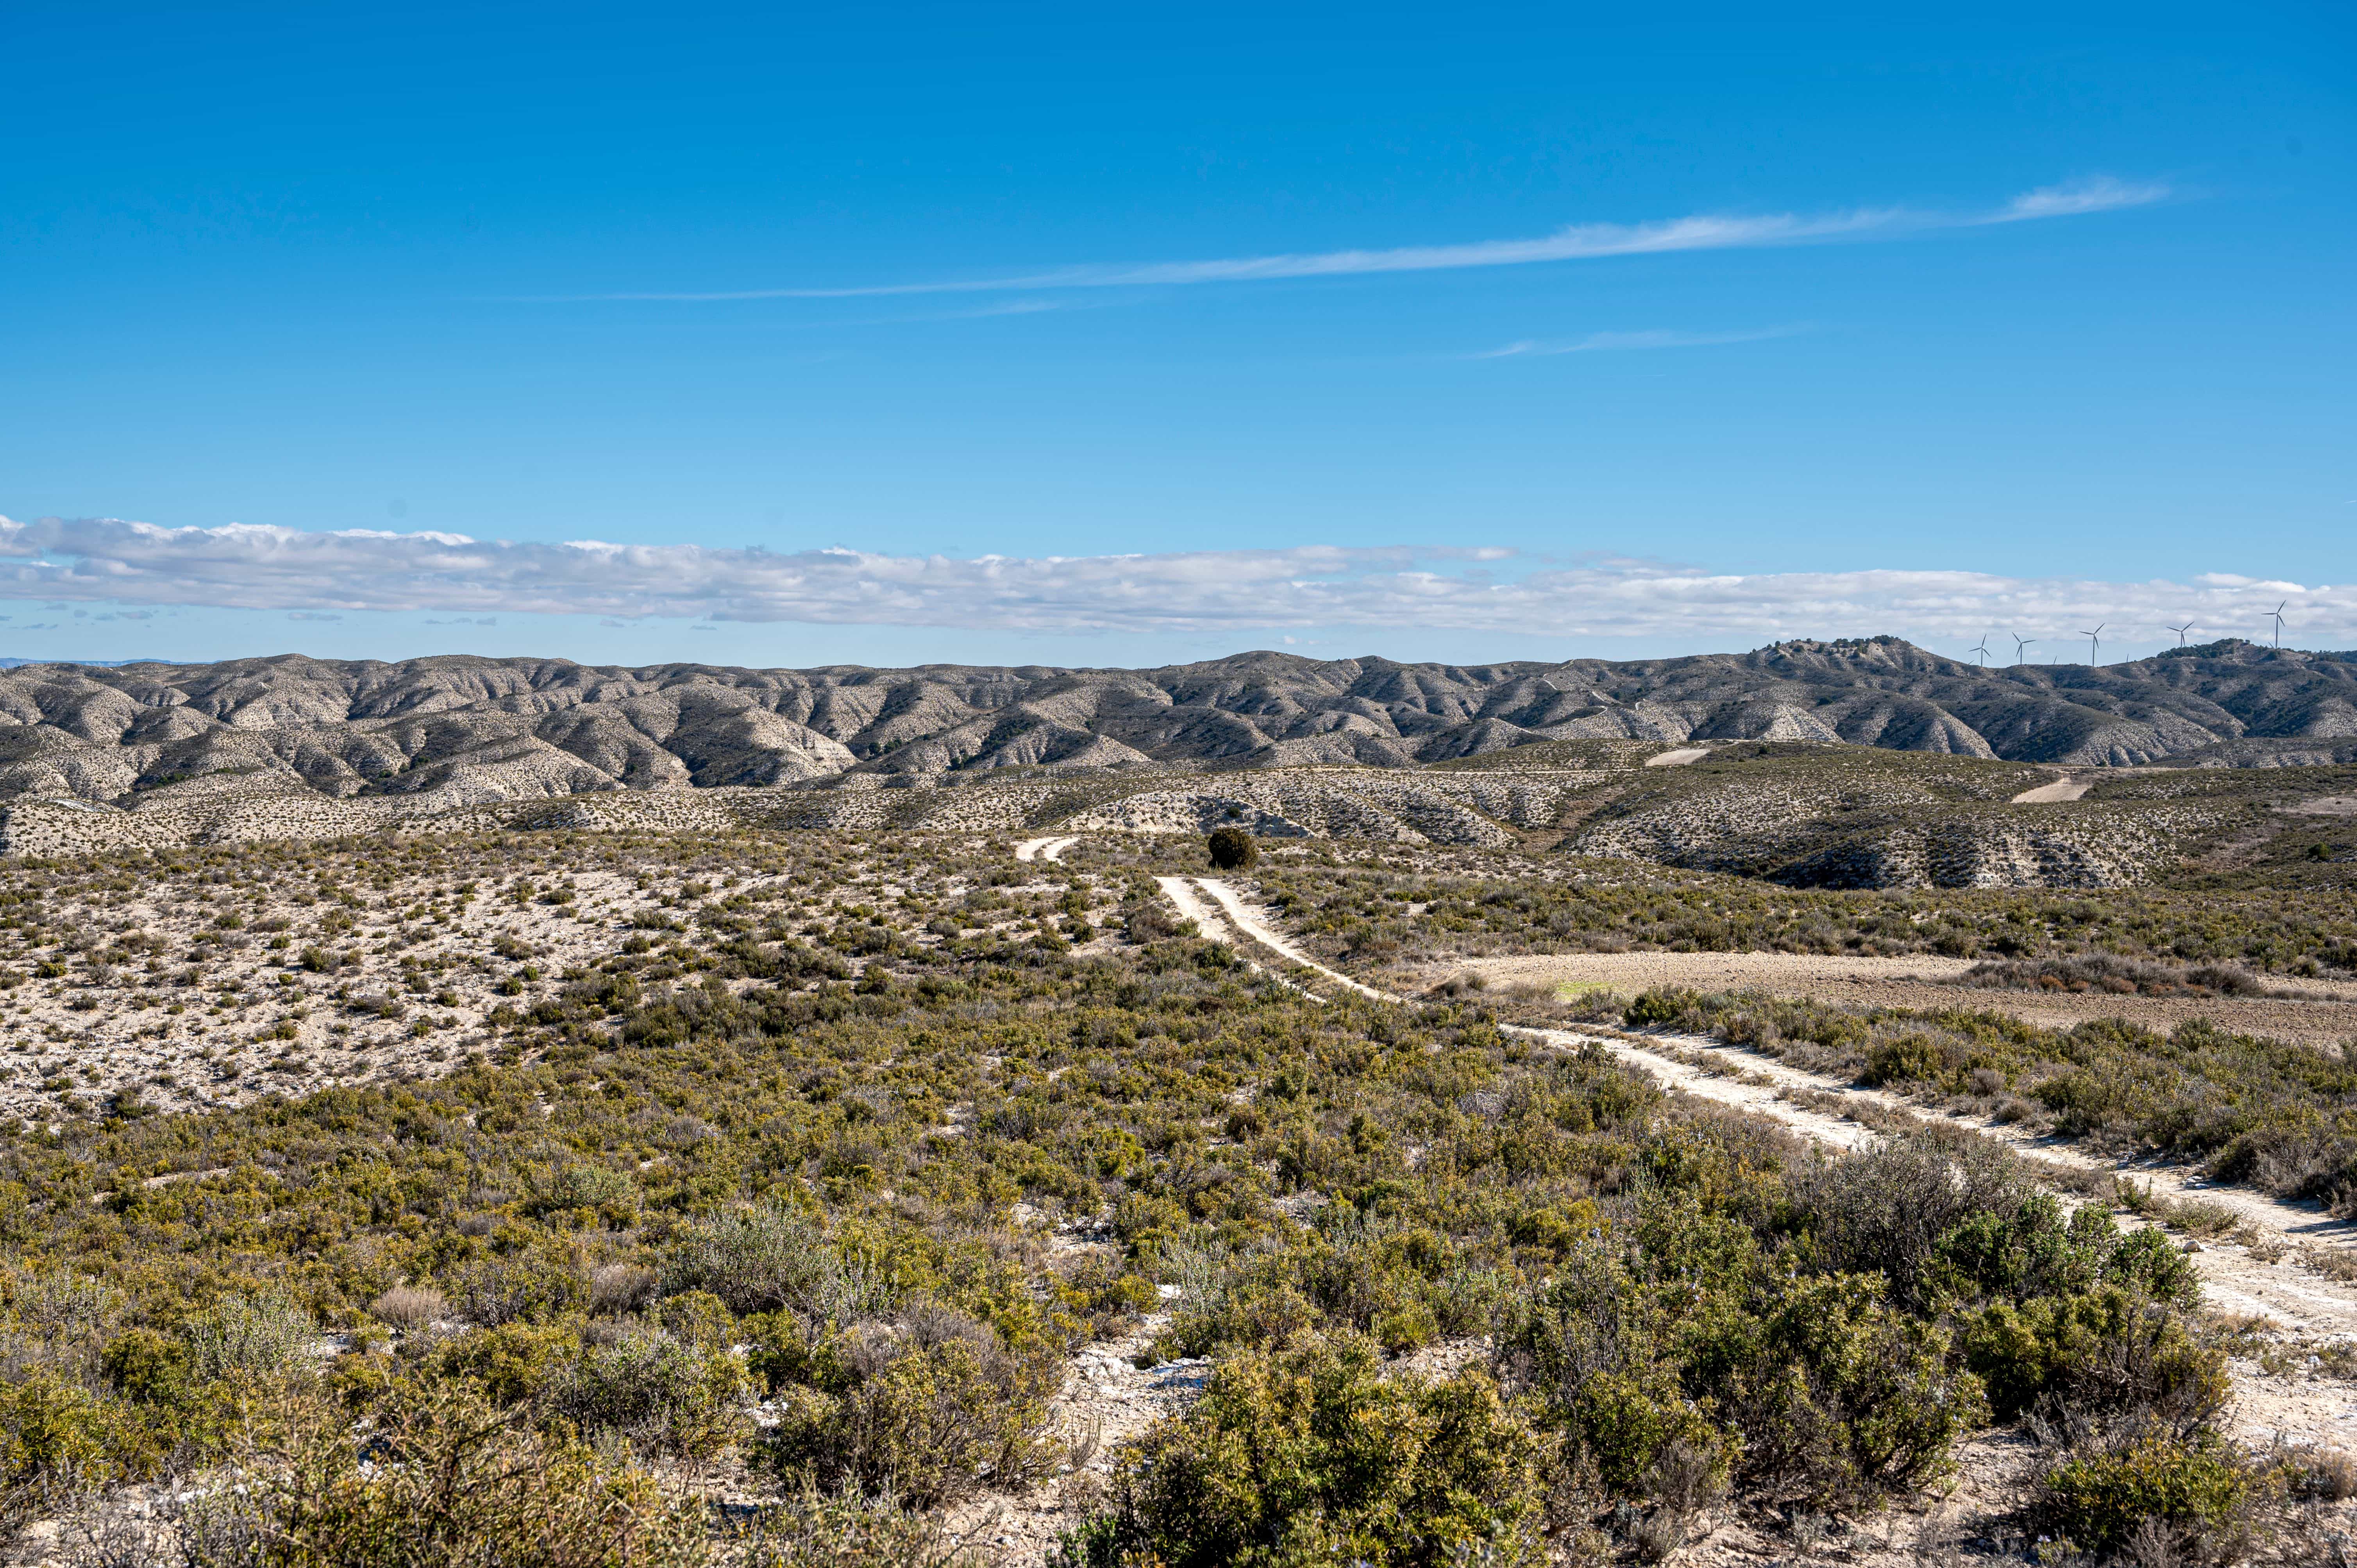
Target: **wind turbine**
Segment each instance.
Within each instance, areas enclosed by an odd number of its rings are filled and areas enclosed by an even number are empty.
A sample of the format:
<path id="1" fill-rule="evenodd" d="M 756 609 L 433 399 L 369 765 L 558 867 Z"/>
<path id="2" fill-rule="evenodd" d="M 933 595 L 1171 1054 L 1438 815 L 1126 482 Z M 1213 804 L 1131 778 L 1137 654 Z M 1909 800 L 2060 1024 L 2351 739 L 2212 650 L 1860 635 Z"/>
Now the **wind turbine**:
<path id="1" fill-rule="evenodd" d="M 1976 654 L 1978 664 L 1985 669 L 1988 653 L 1986 634 L 1980 643 L 1971 650 Z"/>
<path id="2" fill-rule="evenodd" d="M 2099 664 L 2099 650 L 2100 645 L 2098 634 L 2106 623 L 2099 623 L 2097 627 L 2092 630 L 2077 634 L 2089 636 L 2091 642 L 2091 666 Z"/>
<path id="3" fill-rule="evenodd" d="M 2017 644 L 2016 664 L 2018 665 L 2024 662 L 2024 653 L 2027 647 L 2034 645 L 2037 639 L 2026 639 L 2016 634 L 2010 634 Z"/>
<path id="4" fill-rule="evenodd" d="M 2276 649 L 2280 649 L 2280 635 L 2284 619 L 2283 611 L 2288 601 L 2281 601 L 2275 611 L 2266 612 L 2275 623 L 2273 644 Z"/>
<path id="5" fill-rule="evenodd" d="M 2176 632 L 2179 639 L 2179 647 L 2185 647 L 2185 638 L 2191 626 L 2196 623 L 2190 622 L 2180 626 L 2171 626 L 2166 628 Z"/>

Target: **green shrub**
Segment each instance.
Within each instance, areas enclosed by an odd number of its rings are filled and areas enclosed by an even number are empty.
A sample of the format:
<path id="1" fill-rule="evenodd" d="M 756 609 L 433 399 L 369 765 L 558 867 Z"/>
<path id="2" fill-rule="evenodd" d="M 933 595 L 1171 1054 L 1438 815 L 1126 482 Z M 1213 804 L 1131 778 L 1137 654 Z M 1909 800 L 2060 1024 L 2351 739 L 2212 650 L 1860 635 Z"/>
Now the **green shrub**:
<path id="1" fill-rule="evenodd" d="M 1863 1502 L 1883 1494 L 1910 1495 L 1949 1473 L 1953 1443 L 1986 1423 L 1989 1411 L 1977 1377 L 1950 1368 L 1946 1331 L 1891 1308 L 1882 1298 L 1878 1279 L 1847 1276 L 1806 1282 L 1794 1286 L 1757 1329 L 1753 1355 L 1731 1378 L 1727 1404 L 1743 1440 L 1741 1473 L 1774 1495 L 1820 1503 Z"/>
<path id="2" fill-rule="evenodd" d="M 100 1354 L 100 1371 L 119 1394 L 135 1402 L 177 1405 L 186 1404 L 193 1395 L 193 1359 L 188 1346 L 151 1329 L 133 1329 L 110 1340 Z"/>
<path id="3" fill-rule="evenodd" d="M 1252 868 L 1257 861 L 1257 847 L 1253 835 L 1239 826 L 1222 826 L 1212 831 L 1206 838 L 1206 850 L 1212 867 L 1223 871 L 1239 871 Z"/>
<path id="4" fill-rule="evenodd" d="M 2050 1193 L 2024 1192 L 2009 1209 L 1991 1208 L 1963 1217 L 1939 1239 L 1931 1268 L 1931 1287 L 1969 1300 L 1994 1295 L 2018 1303 L 2035 1296 L 2082 1294 L 2106 1281 L 2136 1290 L 2155 1300 L 2189 1307 L 2199 1302 L 2200 1276 L 2192 1262 L 2158 1230 L 2145 1229 L 2123 1236 L 2107 1214 L 2090 1204 L 2065 1218 L 2061 1202 Z"/>
<path id="5" fill-rule="evenodd" d="M 662 1289 L 666 1294 L 706 1291 L 739 1315 L 786 1308 L 805 1311 L 818 1305 L 835 1275 L 833 1251 L 817 1224 L 799 1209 L 766 1205 L 754 1208 L 721 1214 L 683 1229 L 673 1242 L 662 1267 Z"/>
<path id="6" fill-rule="evenodd" d="M 547 1388 L 547 1409 L 573 1422 L 585 1434 L 612 1433 L 630 1437 L 635 1448 L 696 1460 L 708 1459 L 750 1432 L 742 1408 L 750 1391 L 743 1363 L 726 1350 L 705 1350 L 659 1329 L 633 1334 L 613 1344 L 591 1347 L 557 1369 Z"/>
<path id="7" fill-rule="evenodd" d="M 1693 1027 L 1699 1016 L 1698 1009 L 1703 1000 L 1695 992 L 1665 987 L 1647 990 L 1631 1001 L 1624 1012 L 1622 1020 L 1625 1026 L 1634 1029 L 1668 1026 L 1683 1027 Z"/>
<path id="8" fill-rule="evenodd" d="M 588 1285 L 576 1249 L 562 1236 L 533 1234 L 511 1251 L 476 1260 L 460 1267 L 446 1283 L 449 1294 L 468 1318 L 480 1325 L 495 1326 L 516 1321 L 547 1323 L 586 1304 Z"/>
<path id="9" fill-rule="evenodd" d="M 477 1387 L 485 1398 L 505 1406 L 538 1397 L 580 1348 L 577 1337 L 565 1328 L 512 1323 L 460 1334 L 434 1346 L 424 1359 L 424 1371 L 436 1380 L 462 1380 Z"/>
<path id="10" fill-rule="evenodd" d="M 706 1350 L 720 1350 L 738 1340 L 739 1321 L 718 1297 L 705 1291 L 689 1291 L 661 1301 L 652 1315 L 662 1326 L 683 1340 Z"/>
<path id="11" fill-rule="evenodd" d="M 2255 1488 L 2250 1468 L 2213 1436 L 2181 1439 L 2157 1430 L 2065 1460 L 2044 1474 L 2033 1512 L 2043 1531 L 2081 1549 L 2107 1555 L 2118 1552 L 2155 1521 L 2169 1526 L 2202 1555 L 2232 1559 Z"/>
<path id="12" fill-rule="evenodd" d="M 2010 1418 L 2029 1411 L 2050 1395 L 2072 1411 L 2104 1412 L 2153 1408 L 2196 1425 L 2222 1410 L 2227 1393 L 2223 1352 L 2196 1346 L 2175 1314 L 2128 1288 L 2115 1284 L 2080 1294 L 1993 1302 L 1961 1316 L 1957 1333 L 1965 1363 L 1983 1379 L 1996 1413 Z"/>
<path id="13" fill-rule="evenodd" d="M 187 1506 L 178 1523 L 188 1559 L 212 1568 L 413 1568 L 430 1563 L 498 1564 L 500 1568 L 693 1568 L 706 1557 L 701 1509 L 689 1498 L 666 1497 L 644 1471 L 599 1459 L 584 1443 L 545 1434 L 516 1413 L 502 1416 L 463 1383 L 402 1392 L 369 1423 L 364 1442 L 353 1442 L 348 1416 L 330 1404 L 312 1400 L 274 1412 L 275 1452 L 242 1455 L 242 1487 L 211 1490 Z"/>
<path id="14" fill-rule="evenodd" d="M 317 1327 L 308 1313 L 281 1295 L 228 1296 L 189 1319 L 184 1326 L 193 1369 L 200 1377 L 271 1380 L 302 1369 Z"/>
<path id="15" fill-rule="evenodd" d="M 1487 1544 L 1499 1563 L 1538 1563 L 1544 1557 L 1537 1540 L 1549 1444 L 1478 1369 L 1434 1385 L 1408 1377 L 1384 1379 L 1375 1348 L 1361 1337 L 1342 1336 L 1303 1341 L 1286 1352 L 1251 1351 L 1219 1365 L 1193 1409 L 1148 1431 L 1118 1463 L 1114 1510 L 1065 1547 L 1069 1557 L 1093 1563 L 1157 1560 L 1171 1568 L 1221 1568 L 1359 1561 L 1397 1568 L 1454 1562 Z"/>
<path id="16" fill-rule="evenodd" d="M 1628 1262 L 1590 1241 L 1568 1255 L 1552 1283 L 1508 1309 L 1499 1335 L 1499 1359 L 1512 1385 L 1543 1402 L 1550 1424 L 1565 1430 L 1572 1445 L 1595 1466 L 1602 1485 L 1614 1495 L 1631 1495 L 1663 1451 L 1677 1442 L 1713 1455 L 1723 1454 L 1727 1442 L 1684 1387 L 1666 1305 L 1631 1273 Z"/>
<path id="17" fill-rule="evenodd" d="M 122 1477 L 121 1453 L 125 1444 L 126 1412 L 52 1371 L 39 1371 L 0 1389 L 0 1527 L 12 1530 L 38 1508 L 54 1505 L 58 1490 L 108 1483 Z"/>
<path id="18" fill-rule="evenodd" d="M 1054 1463 L 1048 1405 L 1061 1369 L 1045 1358 L 1019 1359 L 996 1344 L 988 1329 L 951 1314 L 934 1313 L 896 1330 L 867 1324 L 826 1348 L 825 1359 L 840 1369 L 840 1389 L 789 1388 L 781 1397 L 787 1412 L 768 1437 L 768 1460 L 781 1475 L 827 1491 L 896 1497 L 913 1506 L 931 1507 L 972 1496 L 985 1486 L 1017 1490 L 1045 1475 Z"/>
<path id="19" fill-rule="evenodd" d="M 1894 1038 L 1876 1042 L 1867 1049 L 1863 1081 L 1875 1085 L 1918 1082 L 1950 1090 L 1960 1090 L 1974 1069 L 1988 1066 L 1995 1058 L 1990 1052 L 1951 1037 L 1938 1037 L 1921 1031 L 1910 1031 Z"/>

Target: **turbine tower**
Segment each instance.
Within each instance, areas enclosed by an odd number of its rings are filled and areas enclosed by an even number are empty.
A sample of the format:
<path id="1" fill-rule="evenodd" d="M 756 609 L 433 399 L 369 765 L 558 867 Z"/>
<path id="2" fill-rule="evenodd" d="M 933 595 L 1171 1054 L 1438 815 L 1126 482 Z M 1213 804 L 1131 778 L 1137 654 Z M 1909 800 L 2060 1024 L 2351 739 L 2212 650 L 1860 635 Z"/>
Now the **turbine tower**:
<path id="1" fill-rule="evenodd" d="M 2017 644 L 2016 665 L 2025 662 L 2024 654 L 2027 647 L 2034 645 L 2037 639 L 2029 639 L 2021 638 L 2018 634 L 2010 634 Z"/>
<path id="2" fill-rule="evenodd" d="M 2196 623 L 2189 622 L 2181 626 L 2170 626 L 2166 628 L 2175 631 L 2179 636 L 2179 641 L 2178 646 L 2181 647 L 2185 646 L 2185 638 L 2191 626 Z"/>
<path id="3" fill-rule="evenodd" d="M 2091 641 L 2091 666 L 2099 665 L 2099 633 L 2106 623 L 2100 623 L 2094 629 L 2078 634 L 2088 636 Z"/>
<path id="4" fill-rule="evenodd" d="M 1986 634 L 1980 643 L 1970 650 L 1975 653 L 1979 666 L 1985 669 L 1987 656 L 1989 651 L 1986 647 Z"/>
<path id="5" fill-rule="evenodd" d="M 2273 646 L 2279 650 L 2280 646 L 2280 637 L 2284 618 L 2283 611 L 2287 604 L 2287 600 L 2279 603 L 2275 611 L 2266 612 L 2274 622 Z"/>

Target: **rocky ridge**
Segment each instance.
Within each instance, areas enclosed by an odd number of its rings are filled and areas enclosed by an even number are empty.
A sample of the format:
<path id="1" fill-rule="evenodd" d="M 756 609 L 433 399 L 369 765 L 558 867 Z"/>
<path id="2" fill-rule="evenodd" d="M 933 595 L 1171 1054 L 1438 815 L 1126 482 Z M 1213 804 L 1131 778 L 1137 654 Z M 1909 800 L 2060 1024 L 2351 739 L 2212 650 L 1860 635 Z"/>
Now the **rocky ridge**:
<path id="1" fill-rule="evenodd" d="M 1649 660 L 1412 665 L 1374 658 L 1319 661 L 1270 651 L 1153 670 L 949 666 L 758 670 L 690 664 L 635 668 L 454 655 L 389 663 L 282 657 L 203 664 L 32 664 L 0 671 L 0 795 L 113 802 L 188 780 L 222 777 L 287 784 L 327 798 L 432 796 L 438 810 L 522 799 L 717 788 L 800 788 L 860 776 L 888 783 L 953 780 L 1008 770 L 1075 776 L 1151 769 L 1331 767 L 1392 768 L 1491 756 L 1542 743 L 1801 741 L 2054 764 L 2126 767 L 2179 757 L 2210 766 L 2260 766 L 2357 758 L 2357 659 L 2226 641 L 2112 666 L 2026 665 L 1986 671 L 1884 639 L 1778 644 L 1748 653 Z"/>
<path id="2" fill-rule="evenodd" d="M 2179 779 L 2298 786 L 2308 770 L 2230 774 L 2121 772 L 2091 798 L 2023 802 L 2013 798 L 2051 771 L 1960 757 L 1908 757 L 1856 747 L 1756 743 L 1708 749 L 1683 767 L 1645 768 L 1649 747 L 1634 747 L 1617 767 L 1372 768 L 1323 767 L 1203 772 L 1158 768 L 1090 778 L 1003 775 L 956 784 L 852 773 L 823 788 L 621 790 L 467 804 L 433 792 L 336 800 L 282 781 L 200 779 L 139 793 L 127 807 L 43 796 L 0 804 L 0 854 L 55 859 L 105 852 L 265 840 L 490 832 L 1141 832 L 1196 835 L 1229 824 L 1269 839 L 1339 839 L 1401 845 L 1553 852 L 1634 860 L 1823 887 L 2115 886 L 2138 883 L 2222 843 L 2256 843 L 2316 821 L 2297 790 L 2179 792 Z"/>

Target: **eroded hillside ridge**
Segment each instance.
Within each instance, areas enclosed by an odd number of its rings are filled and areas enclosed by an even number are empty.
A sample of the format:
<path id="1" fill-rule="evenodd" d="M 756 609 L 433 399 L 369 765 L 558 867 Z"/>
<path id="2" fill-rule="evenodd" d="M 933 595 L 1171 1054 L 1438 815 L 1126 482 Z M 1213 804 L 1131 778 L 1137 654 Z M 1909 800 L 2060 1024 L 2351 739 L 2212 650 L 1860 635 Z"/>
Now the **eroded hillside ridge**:
<path id="1" fill-rule="evenodd" d="M 0 672 L 0 794 L 121 803 L 136 793 L 212 777 L 279 781 L 327 798 L 436 796 L 436 809 L 511 800 L 701 788 L 804 786 L 871 775 L 891 781 L 960 779 L 1010 767 L 1084 775 L 1122 768 L 1344 766 L 1391 768 L 1484 756 L 1542 741 L 1789 739 L 2066 765 L 2126 766 L 2173 758 L 2236 765 L 2357 761 L 2357 660 L 2230 640 L 2104 668 L 2048 664 L 1986 671 L 1888 639 L 1781 643 L 1748 653 L 1620 662 L 1405 664 L 1375 658 L 1320 661 L 1271 651 L 1154 670 L 935 666 L 909 669 L 754 670 L 692 664 L 629 668 L 547 660 L 436 657 L 392 663 L 282 657 L 200 665 L 28 665 Z"/>
<path id="2" fill-rule="evenodd" d="M 252 780 L 242 789 L 187 783 L 141 794 L 125 809 L 73 799 L 23 798 L 0 805 L 0 854 L 56 859 L 121 849 L 391 834 L 520 831 L 731 832 L 742 830 L 866 832 L 888 829 L 995 832 L 1038 827 L 1195 832 L 1232 822 L 1271 838 L 1339 838 L 1486 847 L 1516 843 L 1512 827 L 1546 827 L 1582 787 L 1616 776 L 1601 770 L 1564 769 L 1508 778 L 1304 768 L 1222 776 L 1209 785 L 1200 774 L 1152 772 L 1074 784 L 1011 779 L 966 787 L 858 788 L 793 791 L 737 787 L 672 791 L 624 791 L 455 805 L 435 793 L 335 800 L 282 783 Z"/>
<path id="3" fill-rule="evenodd" d="M 1568 844 L 1579 853 L 1749 876 L 1798 886 L 1860 888 L 2045 886 L 2111 887 L 2134 885 L 2222 829 L 2233 808 L 2215 802 L 2169 799 L 2077 800 L 2049 804 L 2020 804 L 2017 793 L 2050 777 L 2050 769 L 1881 758 L 1867 751 L 1828 750 L 1743 760 L 1741 753 L 1772 748 L 1738 746 L 1718 751 L 1719 766 L 1637 772 L 1638 783 L 1614 789 Z"/>

